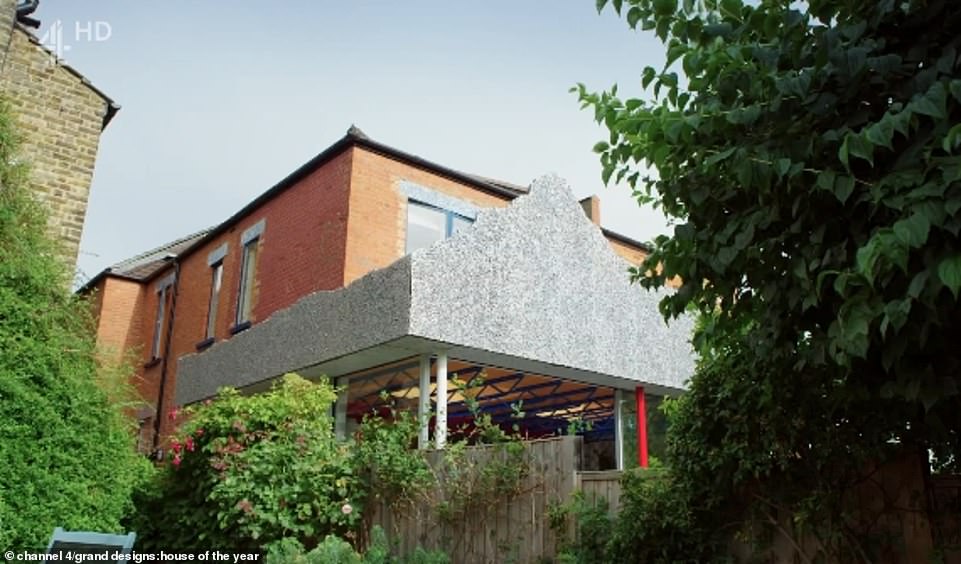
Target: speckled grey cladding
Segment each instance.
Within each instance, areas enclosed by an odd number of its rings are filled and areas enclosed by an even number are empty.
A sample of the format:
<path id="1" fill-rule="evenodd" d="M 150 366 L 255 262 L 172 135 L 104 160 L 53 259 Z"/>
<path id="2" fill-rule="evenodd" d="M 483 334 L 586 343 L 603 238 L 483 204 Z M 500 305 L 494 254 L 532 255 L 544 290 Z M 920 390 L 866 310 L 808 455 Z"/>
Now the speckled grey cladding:
<path id="1" fill-rule="evenodd" d="M 554 176 L 537 179 L 528 195 L 520 197 L 504 210 L 481 210 L 474 225 L 446 241 L 412 254 L 411 334 L 454 344 L 680 389 L 693 372 L 694 359 L 689 340 L 693 324 L 687 317 L 665 325 L 657 306 L 660 296 L 628 283 L 628 263 L 616 255 L 597 227 L 588 220 L 565 182 Z"/>
<path id="2" fill-rule="evenodd" d="M 384 269 L 373 272 L 343 289 L 308 295 L 290 307 L 276 313 L 267 320 L 212 347 L 201 354 L 194 354 L 181 358 L 178 365 L 175 403 L 179 405 L 196 401 L 211 396 L 222 386 L 242 387 L 326 360 L 355 352 L 407 334 L 410 302 L 410 263 L 407 257 Z"/>

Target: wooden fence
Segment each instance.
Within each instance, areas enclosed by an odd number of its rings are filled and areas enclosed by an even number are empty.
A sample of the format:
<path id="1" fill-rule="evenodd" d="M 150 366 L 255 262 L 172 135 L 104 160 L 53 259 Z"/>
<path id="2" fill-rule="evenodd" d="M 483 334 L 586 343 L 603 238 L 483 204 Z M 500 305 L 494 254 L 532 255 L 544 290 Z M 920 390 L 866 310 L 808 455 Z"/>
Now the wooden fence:
<path id="1" fill-rule="evenodd" d="M 550 525 L 550 509 L 568 500 L 575 488 L 580 487 L 593 499 L 619 492 L 619 472 L 579 472 L 582 444 L 582 437 L 567 436 L 524 443 L 523 459 L 526 469 L 506 496 L 471 500 L 468 507 L 463 507 L 465 488 L 469 493 L 471 476 L 451 476 L 442 451 L 427 453 L 428 460 L 442 486 L 414 506 L 392 511 L 384 505 L 375 509 L 372 522 L 384 529 L 396 553 L 408 555 L 419 546 L 425 549 L 442 549 L 448 553 L 452 562 L 463 563 L 539 562 L 553 559 L 558 551 L 560 538 Z M 486 463 L 510 456 L 500 446 L 469 447 L 466 457 L 479 469 Z"/>
<path id="2" fill-rule="evenodd" d="M 614 516 L 619 512 L 620 507 L 621 485 L 620 479 L 623 472 L 614 470 L 606 471 L 575 472 L 574 489 L 582 491 L 586 502 L 595 504 L 606 503 L 609 515 Z"/>

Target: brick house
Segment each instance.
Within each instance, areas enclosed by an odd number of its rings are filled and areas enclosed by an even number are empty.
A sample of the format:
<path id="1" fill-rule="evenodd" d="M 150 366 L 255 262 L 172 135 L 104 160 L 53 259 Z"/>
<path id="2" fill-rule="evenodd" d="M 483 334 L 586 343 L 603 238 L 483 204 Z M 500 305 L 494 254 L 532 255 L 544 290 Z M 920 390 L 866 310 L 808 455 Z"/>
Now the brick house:
<path id="1" fill-rule="evenodd" d="M 31 166 L 31 187 L 48 208 L 51 235 L 60 242 L 65 261 L 73 268 L 77 258 L 101 133 L 119 109 L 118 105 L 76 70 L 62 61 L 42 44 L 26 26 L 39 24 L 28 15 L 36 6 L 30 2 L 0 0 L 0 95 L 8 101 L 17 130 L 22 134 L 21 153 Z"/>
<path id="2" fill-rule="evenodd" d="M 422 413 L 421 445 L 444 446 L 448 431 L 470 422 L 462 394 L 449 380 L 485 375 L 478 397 L 483 410 L 505 424 L 514 422 L 512 406 L 522 401 L 521 431 L 532 437 L 552 435 L 576 423 L 587 436 L 587 467 L 611 468 L 646 459 L 646 427 L 652 416 L 644 410 L 661 396 L 678 393 L 693 370 L 687 318 L 665 327 L 657 308 L 658 296 L 630 285 L 626 268 L 644 259 L 646 246 L 600 227 L 597 197 L 577 202 L 563 180 L 545 176 L 527 188 L 459 172 L 374 141 L 352 126 L 345 136 L 219 225 L 125 261 L 97 275 L 81 291 L 94 293 L 100 343 L 119 351 L 136 351 L 140 391 L 152 407 L 141 414 L 144 444 L 156 448 L 171 428 L 165 413 L 173 407 L 202 401 L 229 384 L 253 394 L 290 370 L 310 378 L 328 377 L 344 388 L 334 411 L 338 434 L 349 434 L 363 414 L 382 408 L 385 390 L 401 407 Z"/>

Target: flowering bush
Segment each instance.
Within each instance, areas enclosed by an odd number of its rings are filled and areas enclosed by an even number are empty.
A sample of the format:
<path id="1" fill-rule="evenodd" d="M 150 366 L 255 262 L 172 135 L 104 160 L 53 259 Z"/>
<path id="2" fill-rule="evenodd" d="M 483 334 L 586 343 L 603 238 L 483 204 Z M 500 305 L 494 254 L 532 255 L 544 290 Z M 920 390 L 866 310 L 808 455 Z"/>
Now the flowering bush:
<path id="1" fill-rule="evenodd" d="M 295 375 L 288 375 L 270 392 L 246 397 L 233 390 L 223 389 L 215 401 L 170 415 L 184 420 L 176 437 L 170 440 L 168 460 L 159 482 L 140 496 L 141 515 L 133 525 L 140 535 L 142 549 L 177 547 L 181 549 L 237 549 L 264 545 L 282 538 L 296 538 L 309 549 L 331 534 L 351 539 L 356 533 L 366 495 L 354 471 L 349 445 L 335 441 L 330 413 L 336 395 L 328 383 L 313 384 Z"/>

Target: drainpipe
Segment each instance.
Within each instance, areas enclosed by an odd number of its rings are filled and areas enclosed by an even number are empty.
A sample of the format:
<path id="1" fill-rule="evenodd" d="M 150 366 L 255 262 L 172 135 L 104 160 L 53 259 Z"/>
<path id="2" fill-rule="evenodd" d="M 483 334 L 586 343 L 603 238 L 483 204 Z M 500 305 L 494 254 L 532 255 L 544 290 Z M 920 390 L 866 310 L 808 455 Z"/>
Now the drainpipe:
<path id="1" fill-rule="evenodd" d="M 167 321 L 164 349 L 161 359 L 161 372 L 158 395 L 156 405 L 155 420 L 154 424 L 155 430 L 153 441 L 153 448 L 155 457 L 158 461 L 163 457 L 160 448 L 160 437 L 162 421 L 164 416 L 164 401 L 172 336 L 175 317 L 177 299 L 179 291 L 180 271 L 180 262 L 173 256 L 174 270 L 174 277 L 169 314 Z"/>

